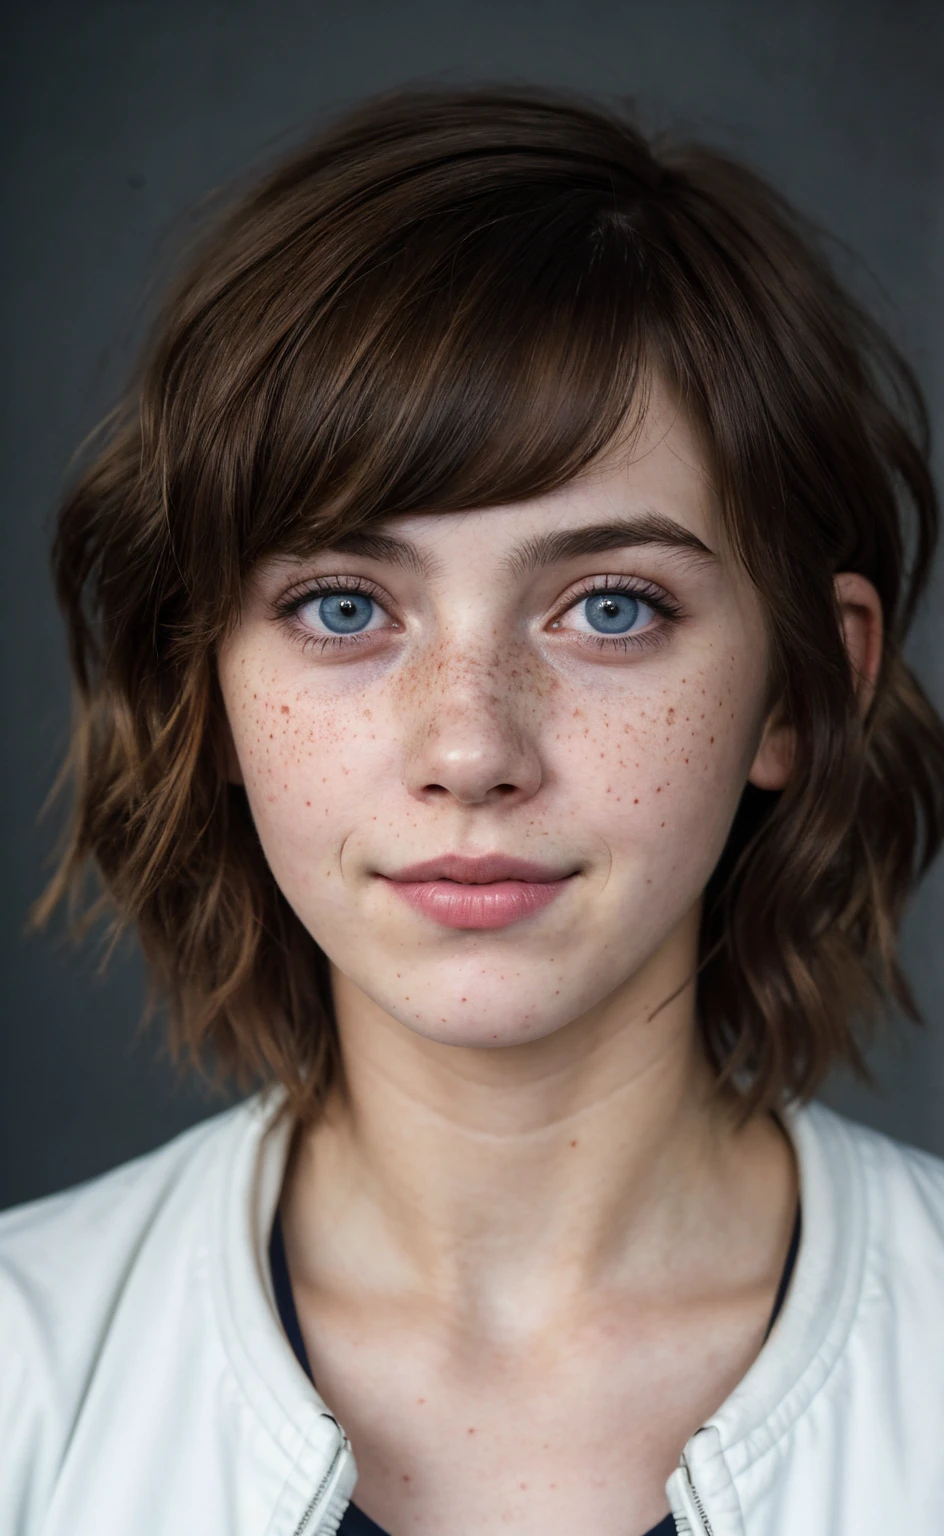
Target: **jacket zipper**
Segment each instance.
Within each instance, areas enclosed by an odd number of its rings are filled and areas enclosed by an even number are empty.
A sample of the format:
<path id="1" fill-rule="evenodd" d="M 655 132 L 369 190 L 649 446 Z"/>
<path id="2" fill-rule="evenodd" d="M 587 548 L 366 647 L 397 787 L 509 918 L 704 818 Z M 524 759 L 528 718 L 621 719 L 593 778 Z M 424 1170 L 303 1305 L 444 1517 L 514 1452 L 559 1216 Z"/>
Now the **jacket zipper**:
<path id="1" fill-rule="evenodd" d="M 689 1494 L 698 1516 L 704 1536 L 714 1536 L 711 1524 L 705 1512 L 704 1507 L 693 1479 L 687 1459 L 683 1453 L 680 1459 L 680 1465 L 684 1473 Z"/>
<path id="2" fill-rule="evenodd" d="M 316 1510 L 345 1450 L 345 1441 L 343 1435 L 330 1463 L 295 1528 L 292 1536 L 302 1536 L 308 1527 Z"/>

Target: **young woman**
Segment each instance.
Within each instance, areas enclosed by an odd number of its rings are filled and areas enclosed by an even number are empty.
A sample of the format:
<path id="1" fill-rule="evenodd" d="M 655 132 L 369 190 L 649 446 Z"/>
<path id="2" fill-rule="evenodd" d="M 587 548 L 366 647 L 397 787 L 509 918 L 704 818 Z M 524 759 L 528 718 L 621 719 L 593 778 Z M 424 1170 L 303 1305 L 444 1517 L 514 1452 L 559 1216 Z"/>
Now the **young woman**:
<path id="1" fill-rule="evenodd" d="M 55 559 L 78 686 L 73 837 L 46 910 L 93 864 L 121 921 L 136 924 L 178 1046 L 240 1073 L 254 1095 L 156 1151 L 80 1188 L 6 1214 L 1 1225 L 0 1525 L 17 1536 L 179 1536 L 463 1536 L 507 1528 L 542 1536 L 877 1536 L 937 1529 L 944 1506 L 944 1166 L 807 1102 L 834 1062 L 860 1063 L 859 1030 L 890 1001 L 914 1011 L 894 950 L 903 902 L 944 832 L 944 729 L 901 657 L 937 528 L 922 406 L 906 366 L 831 276 L 812 235 L 758 177 L 704 147 L 654 149 L 620 116 L 533 92 L 396 94 L 355 113 L 252 189 L 191 257 L 105 442 L 63 509 Z"/>

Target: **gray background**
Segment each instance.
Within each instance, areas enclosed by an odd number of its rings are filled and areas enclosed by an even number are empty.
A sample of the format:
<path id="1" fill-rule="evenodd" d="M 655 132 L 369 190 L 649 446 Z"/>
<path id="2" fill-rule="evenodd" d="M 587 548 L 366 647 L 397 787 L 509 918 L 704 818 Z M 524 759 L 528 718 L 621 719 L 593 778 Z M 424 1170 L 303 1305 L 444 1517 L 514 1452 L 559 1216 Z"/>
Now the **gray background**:
<path id="1" fill-rule="evenodd" d="M 288 145 L 310 123 L 372 91 L 410 80 L 521 79 L 635 98 L 651 123 L 681 127 L 733 149 L 762 169 L 862 259 L 851 278 L 885 319 L 918 369 L 939 425 L 942 413 L 940 96 L 944 47 L 939 0 L 530 0 L 374 0 L 233 0 L 31 1 L 5 10 L 3 286 L 9 346 L 1 427 L 4 453 L 0 622 L 3 640 L 3 882 L 0 894 L 3 1000 L 0 1070 L 0 1206 L 82 1180 L 158 1143 L 214 1107 L 192 1083 L 177 1087 L 156 1031 L 139 1034 L 144 977 L 131 945 L 99 980 L 92 946 L 73 954 L 55 933 L 41 940 L 24 936 L 25 913 L 40 889 L 55 825 L 36 820 L 64 744 L 69 710 L 63 640 L 46 570 L 48 527 L 71 453 L 113 400 L 139 329 L 146 292 L 158 281 L 190 209 L 215 186 Z M 881 1085 L 875 1095 L 836 1082 L 827 1095 L 860 1118 L 944 1154 L 944 870 L 939 862 L 907 918 L 905 955 L 928 1025 L 902 1045 L 894 1028 L 872 1054 Z M 939 708 L 944 706 L 944 580 L 937 581 L 910 654 Z"/>

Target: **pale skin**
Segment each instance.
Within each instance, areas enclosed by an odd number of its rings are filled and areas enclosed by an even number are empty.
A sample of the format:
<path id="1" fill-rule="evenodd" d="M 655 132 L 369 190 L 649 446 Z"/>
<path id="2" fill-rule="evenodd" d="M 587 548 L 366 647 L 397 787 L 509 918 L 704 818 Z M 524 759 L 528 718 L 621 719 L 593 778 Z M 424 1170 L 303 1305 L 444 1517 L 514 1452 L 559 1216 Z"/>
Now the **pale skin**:
<path id="1" fill-rule="evenodd" d="M 668 1512 L 664 1485 L 687 1439 L 730 1393 L 760 1350 L 792 1230 L 798 1193 L 792 1149 L 774 1117 L 759 1114 L 737 1129 L 730 1100 L 716 1094 L 698 1044 L 694 977 L 701 898 L 747 781 L 776 790 L 791 772 L 792 736 L 767 706 L 765 625 L 757 595 L 723 543 L 703 449 L 667 394 L 657 390 L 639 436 L 610 450 L 583 479 L 528 503 L 470 513 L 393 518 L 380 530 L 411 545 L 413 554 L 324 551 L 307 560 L 274 559 L 259 570 L 218 664 L 232 740 L 232 775 L 244 782 L 264 850 L 283 893 L 329 957 L 346 1081 L 321 1122 L 296 1143 L 280 1202 L 299 1319 L 318 1389 L 351 1438 L 360 1473 L 355 1501 L 393 1536 L 461 1536 L 511 1525 L 530 1536 L 640 1536 Z M 575 873 L 556 902 L 525 920 L 487 931 L 453 930 L 410 908 L 382 877 L 413 861 L 454 853 L 504 853 Z M 862 709 L 866 709 L 881 657 L 881 604 L 863 576 L 836 577 L 844 635 Z M 371 619 L 357 640 L 326 645 L 318 592 L 290 617 L 275 610 L 325 577 L 354 584 Z M 528 539 L 646 517 L 645 540 L 534 566 L 523 558 Z M 600 645 L 583 598 L 624 583 L 640 603 L 630 649 Z M 654 542 L 668 519 L 705 548 Z M 646 606 L 647 596 L 667 595 L 674 620 Z"/>

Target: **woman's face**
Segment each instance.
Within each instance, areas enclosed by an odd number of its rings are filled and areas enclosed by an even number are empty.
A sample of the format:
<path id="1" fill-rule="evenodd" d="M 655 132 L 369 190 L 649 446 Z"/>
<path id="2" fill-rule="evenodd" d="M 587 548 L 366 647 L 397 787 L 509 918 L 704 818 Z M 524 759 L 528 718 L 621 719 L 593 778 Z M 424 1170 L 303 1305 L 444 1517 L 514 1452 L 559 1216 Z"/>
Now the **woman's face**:
<path id="1" fill-rule="evenodd" d="M 238 626 L 222 648 L 218 668 L 238 765 L 266 857 L 284 896 L 336 968 L 389 1015 L 424 1037 L 459 1045 L 510 1045 L 546 1036 L 635 984 L 684 933 L 696 936 L 700 897 L 721 851 L 763 732 L 767 650 L 759 599 L 722 543 L 704 459 L 694 432 L 657 392 L 640 436 L 602 459 L 592 474 L 547 496 L 493 510 L 394 517 L 348 545 L 304 560 L 274 558 L 256 573 Z M 465 864 L 461 860 L 522 860 L 529 868 Z"/>

